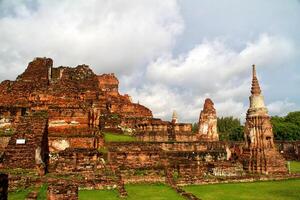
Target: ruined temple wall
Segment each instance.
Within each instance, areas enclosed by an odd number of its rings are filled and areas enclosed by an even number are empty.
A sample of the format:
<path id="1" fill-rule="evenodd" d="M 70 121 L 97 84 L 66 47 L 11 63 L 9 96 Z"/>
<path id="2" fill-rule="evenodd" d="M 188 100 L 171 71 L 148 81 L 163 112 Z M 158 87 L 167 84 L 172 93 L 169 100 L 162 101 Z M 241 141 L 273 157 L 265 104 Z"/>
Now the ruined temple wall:
<path id="1" fill-rule="evenodd" d="M 85 128 L 89 127 L 90 120 L 89 119 L 89 113 L 86 111 L 82 109 L 64 109 L 56 108 L 58 109 L 53 109 L 49 110 L 49 132 L 54 132 L 60 130 L 58 129 L 73 128 Z"/>
<path id="2" fill-rule="evenodd" d="M 18 125 L 15 132 L 11 137 L 7 146 L 5 150 L 3 161 L 5 168 L 25 168 L 30 169 L 34 168 L 38 165 L 47 162 L 46 154 L 47 150 L 47 119 L 39 116 L 27 116 L 22 118 L 20 123 Z"/>
<path id="3" fill-rule="evenodd" d="M 54 156 L 50 158 L 50 171 L 55 172 L 63 173 L 70 172 L 92 172 L 96 170 L 104 169 L 105 165 L 103 158 L 103 155 L 93 148 L 89 149 L 73 148 L 68 148 L 67 150 L 61 151 L 57 154 Z"/>
<path id="4" fill-rule="evenodd" d="M 242 166 L 240 163 L 233 163 L 229 161 L 218 161 L 216 162 L 204 162 L 200 164 L 191 163 L 181 164 L 174 170 L 178 176 L 177 180 L 177 184 L 181 185 L 192 184 L 199 184 L 204 182 L 208 182 L 210 179 L 213 180 L 217 181 L 218 180 L 216 178 L 220 177 L 224 178 L 225 177 L 229 178 L 230 177 L 240 177 L 238 178 L 245 176 Z"/>
<path id="5" fill-rule="evenodd" d="M 243 176 L 244 174 L 242 166 L 237 160 L 230 159 L 224 143 L 218 142 L 196 142 L 192 143 L 186 142 L 149 142 L 145 143 L 139 142 L 134 142 L 130 143 L 110 143 L 108 148 L 109 152 L 108 158 L 108 162 L 121 170 L 122 178 L 128 183 L 134 183 L 151 181 L 155 182 L 166 181 L 171 178 L 175 178 L 177 183 L 182 184 L 190 184 L 205 180 L 209 177 L 230 177 Z"/>
<path id="6" fill-rule="evenodd" d="M 226 142 L 223 142 L 220 141 L 216 142 L 161 142 L 156 144 L 159 145 L 162 150 L 167 151 L 200 151 L 219 150 L 225 150 L 227 145 Z"/>
<path id="7" fill-rule="evenodd" d="M 48 142 L 49 140 L 49 149 L 50 153 L 56 153 L 60 151 L 62 151 L 68 148 L 83 148 L 87 149 L 92 148 L 99 148 L 104 146 L 104 139 L 101 137 L 93 136 L 87 137 L 81 136 L 83 137 L 78 136 L 76 137 L 72 136 L 74 137 L 49 137 Z"/>
<path id="8" fill-rule="evenodd" d="M 166 178 L 165 169 L 161 168 L 162 169 L 130 169 L 120 170 L 121 177 L 125 184 L 129 184 L 148 183 L 164 183 L 166 182 Z"/>
<path id="9" fill-rule="evenodd" d="M 129 169 L 150 168 L 162 168 L 164 160 L 163 152 L 161 150 L 158 145 L 149 143 L 137 142 L 129 142 L 125 143 L 108 143 L 108 162 L 116 167 L 120 169 Z"/>
<path id="10" fill-rule="evenodd" d="M 145 132 L 158 132 L 158 134 L 162 133 L 163 132 L 167 132 L 168 130 L 168 124 L 149 124 L 145 123 L 147 124 L 138 124 L 137 127 L 138 130 L 142 132 L 141 133 L 144 131 Z"/>
<path id="11" fill-rule="evenodd" d="M 126 143 L 108 143 L 109 153 L 109 158 L 112 163 L 116 163 L 118 165 L 132 166 L 141 167 L 144 165 L 147 166 L 157 166 L 158 163 L 162 163 L 166 158 L 176 161 L 178 158 L 185 159 L 194 159 L 197 155 L 201 156 L 210 155 L 216 155 L 214 159 L 220 159 L 227 160 L 226 143 L 218 142 L 192 142 L 194 143 L 186 142 L 128 142 Z"/>
<path id="12" fill-rule="evenodd" d="M 286 160 L 300 160 L 300 141 L 275 141 L 276 148 L 280 153 Z"/>
<path id="13" fill-rule="evenodd" d="M 198 140 L 197 136 L 193 133 L 191 132 L 175 132 L 175 140 L 178 142 L 193 142 Z"/>
<path id="14" fill-rule="evenodd" d="M 192 132 L 192 124 L 186 123 L 175 123 L 177 124 L 172 124 L 173 128 L 176 134 L 177 131 L 178 132 Z"/>
<path id="15" fill-rule="evenodd" d="M 53 63 L 52 59 L 40 58 L 35 58 L 35 60 L 29 63 L 28 67 L 27 68 L 24 73 L 17 78 L 17 80 L 21 80 L 27 82 L 34 82 L 38 80 L 39 80 L 40 83 L 44 83 L 43 87 L 44 86 L 47 85 L 49 80 L 49 74 L 51 73 L 51 69 L 53 65 Z M 38 75 L 40 76 L 35 76 Z"/>
<path id="16" fill-rule="evenodd" d="M 118 80 L 113 73 L 111 74 L 104 74 L 97 76 L 98 80 L 99 88 L 102 92 L 110 93 L 108 94 L 115 96 L 119 94 L 118 89 L 119 82 Z"/>
<path id="17" fill-rule="evenodd" d="M 21 117 L 27 114 L 30 110 L 31 109 L 27 107 L 11 106 L 8 107 L 4 106 L 0 106 L 0 130 L 4 131 L 7 129 L 11 129 L 15 128 L 16 124 L 19 122 L 20 118 Z M 1 96 L 0 98 L 0 103 L 1 101 Z"/>
<path id="18" fill-rule="evenodd" d="M 72 200 L 78 200 L 78 186 L 70 183 L 56 183 L 54 184 L 50 184 L 47 189 L 47 200 L 67 200 L 65 199 Z"/>
<path id="19" fill-rule="evenodd" d="M 168 136 L 168 132 L 162 131 L 154 131 L 156 132 L 150 131 L 152 132 L 143 132 L 139 134 L 136 135 L 136 136 L 138 140 L 138 141 L 151 142 L 155 141 L 156 142 L 167 142 L 169 138 Z"/>

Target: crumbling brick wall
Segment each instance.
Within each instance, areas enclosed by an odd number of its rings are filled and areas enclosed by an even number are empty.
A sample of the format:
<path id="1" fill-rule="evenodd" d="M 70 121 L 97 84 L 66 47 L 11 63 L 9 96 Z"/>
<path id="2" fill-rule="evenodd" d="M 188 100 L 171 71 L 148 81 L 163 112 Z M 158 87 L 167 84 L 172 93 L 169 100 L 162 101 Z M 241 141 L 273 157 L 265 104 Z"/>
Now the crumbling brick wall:
<path id="1" fill-rule="evenodd" d="M 57 158 L 55 158 L 55 161 L 52 161 L 51 166 L 51 170 L 57 172 L 61 173 L 72 172 L 94 172 L 92 171 L 103 169 L 105 164 L 103 161 L 104 161 L 102 153 L 100 153 L 95 149 L 83 149 L 75 148 L 77 149 L 69 148 L 67 150 L 61 151 L 57 154 Z"/>
<path id="2" fill-rule="evenodd" d="M 77 186 L 70 183 L 54 183 L 50 185 L 49 184 L 47 191 L 47 200 L 78 200 L 78 188 Z"/>
<path id="3" fill-rule="evenodd" d="M 286 160 L 300 160 L 300 141 L 275 141 L 275 146 L 276 144 L 277 149 Z"/>
<path id="4" fill-rule="evenodd" d="M 5 150 L 3 163 L 4 167 L 9 168 L 17 168 L 34 169 L 37 164 L 37 158 L 40 158 L 39 162 L 45 162 L 42 164 L 47 165 L 48 151 L 47 146 L 48 148 L 47 123 L 47 119 L 41 116 L 36 115 L 32 116 L 28 116 L 22 117 L 21 121 L 18 125 L 16 129 L 15 133 L 11 138 L 8 145 Z M 22 140 L 22 142 L 19 141 Z"/>

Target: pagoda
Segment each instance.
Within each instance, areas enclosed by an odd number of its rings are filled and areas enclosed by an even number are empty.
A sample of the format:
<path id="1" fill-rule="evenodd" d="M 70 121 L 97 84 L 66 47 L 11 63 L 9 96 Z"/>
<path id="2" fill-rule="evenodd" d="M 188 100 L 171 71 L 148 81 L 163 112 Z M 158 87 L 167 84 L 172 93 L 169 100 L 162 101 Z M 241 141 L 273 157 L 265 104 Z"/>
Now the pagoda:
<path id="1" fill-rule="evenodd" d="M 245 128 L 244 132 L 245 140 L 242 157 L 244 169 L 252 173 L 269 174 L 287 173 L 286 162 L 282 156 L 276 149 L 274 142 L 274 137 L 271 123 L 261 90 L 258 79 L 257 80 L 255 65 L 253 65 L 252 72 L 252 80 L 251 95 L 249 98 L 250 102 L 250 106 L 247 112 Z"/>

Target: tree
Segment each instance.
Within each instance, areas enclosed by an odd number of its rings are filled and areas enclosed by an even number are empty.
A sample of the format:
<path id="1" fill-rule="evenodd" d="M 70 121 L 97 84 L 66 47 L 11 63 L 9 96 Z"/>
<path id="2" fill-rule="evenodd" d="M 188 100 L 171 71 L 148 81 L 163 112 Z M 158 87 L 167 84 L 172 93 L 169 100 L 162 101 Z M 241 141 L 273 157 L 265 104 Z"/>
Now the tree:
<path id="1" fill-rule="evenodd" d="M 192 126 L 192 132 L 195 133 L 197 132 L 198 128 L 198 123 L 193 123 Z"/>
<path id="2" fill-rule="evenodd" d="M 271 122 L 273 127 L 273 131 L 275 140 L 288 140 L 286 141 L 300 140 L 300 112 L 298 111 L 296 112 L 292 112 L 288 113 L 288 115 L 284 117 L 281 117 L 277 116 L 271 117 Z"/>
<path id="3" fill-rule="evenodd" d="M 233 140 L 234 141 L 242 141 L 244 137 L 243 131 L 244 127 L 241 124 L 239 119 L 232 117 L 220 117 L 222 118 L 218 118 L 217 124 L 219 135 L 220 140 L 225 141 Z"/>

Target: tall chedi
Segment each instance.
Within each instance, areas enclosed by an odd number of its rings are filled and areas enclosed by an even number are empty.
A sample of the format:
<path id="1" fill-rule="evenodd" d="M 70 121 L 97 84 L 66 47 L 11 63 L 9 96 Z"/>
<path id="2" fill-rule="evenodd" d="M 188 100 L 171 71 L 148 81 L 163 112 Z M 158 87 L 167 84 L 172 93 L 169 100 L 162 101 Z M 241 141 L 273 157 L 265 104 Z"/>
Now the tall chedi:
<path id="1" fill-rule="evenodd" d="M 265 106 L 264 101 L 256 74 L 255 64 L 253 67 L 253 75 L 252 80 L 251 95 L 249 98 L 250 102 L 250 106 L 247 112 L 245 128 L 244 134 L 245 136 L 245 143 L 242 157 L 243 161 L 244 169 L 250 172 L 264 174 L 285 173 L 287 172 L 286 163 L 284 159 L 276 149 L 274 143 L 274 139 L 272 127 L 268 113 L 268 111 Z"/>

